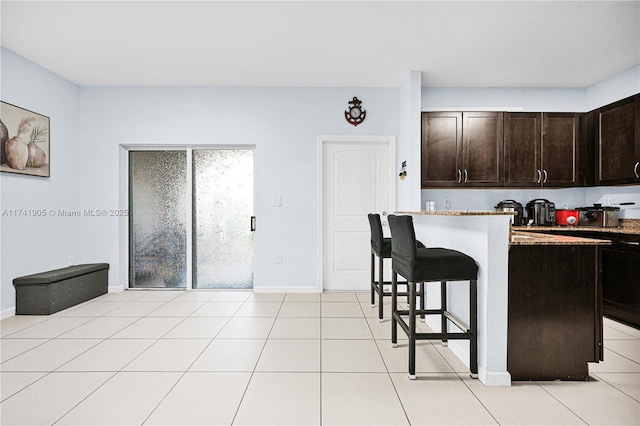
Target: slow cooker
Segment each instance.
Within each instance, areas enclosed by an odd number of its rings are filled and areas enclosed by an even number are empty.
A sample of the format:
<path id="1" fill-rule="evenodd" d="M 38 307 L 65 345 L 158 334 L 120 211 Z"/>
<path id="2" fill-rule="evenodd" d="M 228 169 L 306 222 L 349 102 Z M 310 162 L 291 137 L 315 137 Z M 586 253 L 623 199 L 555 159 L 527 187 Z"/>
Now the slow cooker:
<path id="1" fill-rule="evenodd" d="M 580 212 L 576 209 L 555 209 L 555 224 L 557 225 L 570 226 L 574 226 L 579 224 Z"/>

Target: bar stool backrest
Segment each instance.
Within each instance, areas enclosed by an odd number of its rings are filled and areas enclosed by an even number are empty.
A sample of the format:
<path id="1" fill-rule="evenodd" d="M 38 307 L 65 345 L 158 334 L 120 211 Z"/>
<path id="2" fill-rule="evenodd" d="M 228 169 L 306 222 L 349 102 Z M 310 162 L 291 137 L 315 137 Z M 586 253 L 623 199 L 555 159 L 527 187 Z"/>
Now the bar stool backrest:
<path id="1" fill-rule="evenodd" d="M 383 245 L 383 233 L 380 216 L 379 214 L 368 214 L 369 221 L 371 230 L 371 244 L 372 248 L 377 255 L 381 258 L 381 252 Z"/>
<path id="2" fill-rule="evenodd" d="M 417 272 L 417 243 L 412 218 L 411 216 L 405 215 L 400 216 L 394 215 L 389 215 L 388 220 L 392 237 L 391 249 L 392 265 L 392 269 L 408 280 L 412 281 Z"/>

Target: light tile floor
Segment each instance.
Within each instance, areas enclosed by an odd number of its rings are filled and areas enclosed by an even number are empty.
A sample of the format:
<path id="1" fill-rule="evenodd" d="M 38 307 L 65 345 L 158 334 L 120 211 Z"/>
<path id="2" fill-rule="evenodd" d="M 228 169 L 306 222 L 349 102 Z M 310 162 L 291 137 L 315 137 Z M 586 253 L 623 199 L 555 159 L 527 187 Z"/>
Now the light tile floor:
<path id="1" fill-rule="evenodd" d="M 363 424 L 400 425 L 575 425 L 640 425 L 640 332 L 605 318 L 605 362 L 590 365 L 591 380 L 587 382 L 514 382 L 512 387 L 490 388 L 469 377 L 466 367 L 447 349 L 436 343 L 420 341 L 417 353 L 418 381 L 407 380 L 407 346 L 390 347 L 390 321 L 377 322 L 377 309 L 369 305 L 369 293 L 265 294 L 237 291 L 128 291 L 101 297 L 51 316 L 14 316 L 1 321 L 0 357 L 0 424 L 63 425 L 226 425 L 352 425 Z"/>

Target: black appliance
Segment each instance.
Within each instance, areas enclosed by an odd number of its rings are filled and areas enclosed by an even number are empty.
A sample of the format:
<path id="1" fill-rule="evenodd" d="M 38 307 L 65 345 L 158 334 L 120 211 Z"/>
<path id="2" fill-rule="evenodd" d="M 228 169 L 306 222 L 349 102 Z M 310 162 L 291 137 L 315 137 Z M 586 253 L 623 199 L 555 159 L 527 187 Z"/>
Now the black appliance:
<path id="1" fill-rule="evenodd" d="M 540 226 L 552 226 L 555 222 L 555 204 L 546 199 L 535 199 L 528 202 L 526 206 L 527 217 L 529 225 Z"/>
<path id="2" fill-rule="evenodd" d="M 514 212 L 518 213 L 513 217 L 513 225 L 518 226 L 526 224 L 523 205 L 516 201 L 511 199 L 500 201 L 495 207 L 496 211 L 501 211 Z"/>

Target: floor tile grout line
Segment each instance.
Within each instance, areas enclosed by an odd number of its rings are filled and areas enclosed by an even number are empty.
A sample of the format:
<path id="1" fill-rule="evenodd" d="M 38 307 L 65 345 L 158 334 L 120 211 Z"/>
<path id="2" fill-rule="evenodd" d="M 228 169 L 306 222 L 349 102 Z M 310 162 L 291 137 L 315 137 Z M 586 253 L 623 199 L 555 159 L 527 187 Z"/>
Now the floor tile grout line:
<path id="1" fill-rule="evenodd" d="M 28 329 L 38 324 L 41 324 L 51 318 L 49 317 L 45 317 L 40 321 L 34 322 L 34 323 L 19 329 L 19 330 L 14 331 L 7 335 L 2 334 L 0 338 L 4 339 L 5 338 L 11 338 L 12 335 Z M 19 315 L 14 315 L 13 318 L 20 317 Z M 9 318 L 4 319 L 0 321 L 4 321 L 8 319 Z M 0 332 L 1 334 L 1 329 L 0 328 Z M 13 317 L 8 317 L 11 318 Z"/>
<path id="2" fill-rule="evenodd" d="M 623 390 L 609 382 L 605 378 L 598 376 L 598 373 L 591 373 L 590 376 L 592 375 L 600 381 L 607 384 L 635 401 L 639 403 L 640 403 L 640 399 L 638 399 L 630 395 Z M 620 373 L 604 373 L 603 371 L 603 374 L 629 374 L 628 372 Z M 640 373 L 636 373 L 639 374 L 640 376 Z"/>
<path id="3" fill-rule="evenodd" d="M 87 398 L 94 393 L 108 382 L 114 378 L 119 372 L 123 372 L 120 370 L 117 372 L 113 372 L 113 374 L 95 389 L 68 411 L 53 423 L 58 423 L 64 416 L 68 415 L 68 413 L 74 409 L 80 404 Z M 273 322 L 264 345 L 263 346 L 258 360 L 264 351 L 267 340 L 269 340 L 274 328 L 276 322 L 279 317 L 280 310 L 282 309 L 285 300 L 287 299 L 285 295 L 285 299 L 280 302 L 280 306 L 278 312 L 275 317 L 268 317 L 273 318 Z M 26 389 L 33 384 L 34 384 L 53 373 L 63 373 L 57 370 L 62 367 L 60 366 L 55 370 L 43 372 L 45 374 L 33 382 L 26 386 L 21 389 L 17 392 L 9 397 L 16 395 Z M 577 413 L 572 410 L 566 405 L 564 404 L 549 391 L 538 383 L 535 383 L 540 387 L 555 400 L 558 402 L 570 412 L 580 419 L 582 421 L 584 421 Z M 152 414 L 156 410 L 159 405 L 183 378 L 189 371 L 188 369 L 183 371 L 180 377 L 158 404 L 151 412 Z M 617 390 L 635 401 L 638 401 L 627 394 L 621 389 L 613 385 L 607 381 L 597 376 L 598 373 L 593 373 L 594 376 L 600 381 Z M 186 316 L 179 316 L 183 319 L 180 321 L 164 335 L 158 339 L 159 338 L 154 338 L 154 340 L 165 339 L 170 339 L 165 335 L 171 332 L 176 327 L 180 324 L 184 322 L 188 318 L 194 318 L 190 315 Z M 456 371 L 451 365 L 445 358 L 445 362 L 452 367 L 453 373 L 457 375 L 460 380 L 462 380 L 466 387 L 473 393 L 473 390 L 469 386 L 469 385 L 466 381 L 462 379 L 461 375 L 463 373 Z M 322 359 L 321 357 L 320 384 L 320 401 L 321 417 L 322 415 L 322 376 L 323 372 L 322 367 Z M 384 357 L 382 357 L 388 375 L 392 381 L 396 394 L 399 399 L 399 394 L 395 388 L 395 384 L 391 378 L 391 375 L 384 359 Z M 73 338 L 66 338 L 59 336 L 52 338 L 46 338 L 46 341 L 54 340 L 73 340 Z M 320 320 L 321 318 L 320 325 L 320 344 L 322 349 L 322 340 L 326 340 L 322 338 L 322 310 L 321 308 Z M 197 359 L 202 353 L 212 342 L 220 333 L 220 331 L 224 328 L 224 324 L 223 327 L 217 332 L 215 337 L 211 338 L 209 344 L 201 351 L 199 356 L 195 358 Z M 373 323 L 368 321 L 372 318 L 369 319 L 365 314 L 364 318 L 367 322 L 369 331 L 373 334 L 372 327 Z M 105 316 L 103 313 L 102 315 L 94 317 L 90 320 L 77 327 L 81 327 L 82 325 L 87 324 L 101 316 Z M 99 338 L 102 342 L 112 338 L 113 335 L 118 333 L 118 331 L 106 338 Z M 245 388 L 240 404 L 246 393 L 251 379 L 251 377 Z M 483 406 L 495 420 L 495 418 L 485 405 L 480 402 Z M 234 422 L 240 406 L 240 405 L 239 404 L 234 415 Z M 632 339 L 608 339 L 611 340 L 639 340 L 636 338 Z M 123 329 L 133 324 L 137 321 L 143 317 L 137 317 L 136 321 L 123 328 Z M 256 367 L 255 366 L 251 374 L 252 378 L 256 371 Z M 225 326 L 232 317 L 226 317 Z M 364 313 L 363 305 L 361 303 L 361 311 Z M 377 346 L 378 351 L 381 356 L 380 348 L 381 347 Z M 477 395 L 474 392 L 475 399 L 479 399 Z M 439 351 L 440 356 L 444 358 L 443 354 Z M 373 340 L 377 343 L 378 338 L 376 340 L 374 336 Z M 621 372 L 617 374 L 624 374 L 628 372 Z M 73 358 L 75 359 L 82 354 L 80 354 Z M 85 352 L 91 350 L 89 347 Z M 103 373 L 108 373 L 110 372 L 100 371 Z M 245 300 L 244 304 L 245 302 L 249 302 L 249 300 Z M 637 362 L 636 361 L 629 359 L 633 362 Z M 335 301 L 327 301 L 332 303 Z M 607 372 L 602 372 L 603 375 Z M 403 400 L 400 400 L 401 405 Z M 41 323 L 39 322 L 33 325 Z M 380 340 L 386 340 L 385 338 Z M 77 371 L 72 373 L 78 373 Z M 167 371 L 161 371 L 164 372 L 169 372 Z M 44 342 L 40 344 L 47 343 Z M 621 354 L 615 352 L 619 355 Z M 67 363 L 71 361 L 70 359 Z M 68 371 L 64 373 L 69 373 Z M 148 419 L 151 414 L 149 414 Z M 624 358 L 627 358 L 622 355 Z M 190 364 L 193 365 L 193 362 Z M 321 304 L 325 302 L 321 302 Z M 92 348 L 96 346 L 94 345 Z M 256 364 L 257 367 L 257 361 Z M 61 365 L 67 365 L 66 364 Z M 406 416 L 406 410 L 405 413 Z"/>
<path id="4" fill-rule="evenodd" d="M 402 409 L 408 424 L 411 425 L 411 421 L 408 414 L 404 404 L 403 403 L 395 383 L 391 377 L 391 373 L 382 353 L 380 347 L 377 342 L 374 335 L 373 337 L 376 348 L 386 370 L 387 376 L 394 390 L 395 394 Z M 372 330 L 370 322 L 366 321 L 368 327 L 371 334 L 373 335 L 373 330 Z M 360 303 L 361 310 L 363 311 L 363 315 L 366 315 L 363 307 Z M 380 297 L 378 295 L 378 303 L 383 303 Z M 370 308 L 374 308 L 378 306 L 375 304 L 370 306 Z M 387 340 L 386 338 L 382 340 Z"/>
<path id="5" fill-rule="evenodd" d="M 41 346 L 47 343 L 52 340 L 54 339 L 52 338 L 28 338 L 23 339 L 13 339 L 16 340 L 37 340 L 41 339 L 45 340 L 45 341 L 35 346 L 17 354 L 14 356 L 8 359 L 1 362 L 0 364 L 3 364 L 13 359 Z M 1 369 L 0 372 L 4 372 Z"/>
<path id="6" fill-rule="evenodd" d="M 635 364 L 636 364 L 640 365 L 640 362 L 637 361 L 623 354 L 612 349 L 608 348 L 605 347 L 605 350 L 611 351 L 619 356 L 624 358 Z"/>
<path id="7" fill-rule="evenodd" d="M 119 372 L 113 372 L 107 379 L 92 391 L 90 392 L 63 414 L 53 422 L 51 424 L 52 426 L 58 423 L 62 419 L 96 392 L 115 377 Z"/>
<path id="8" fill-rule="evenodd" d="M 145 418 L 140 424 L 143 425 L 145 424 L 162 403 L 168 396 L 183 378 L 186 374 L 188 370 L 184 370 L 178 379 L 170 388 L 166 393 L 149 413 Z"/>
<path id="9" fill-rule="evenodd" d="M 180 324 L 185 321 L 188 316 L 182 318 L 182 321 L 178 322 L 175 326 L 168 330 L 165 334 L 158 338 L 153 338 L 154 342 L 137 355 L 117 371 L 113 372 L 109 379 L 84 398 L 62 416 L 53 423 L 54 424 L 58 422 L 72 410 L 114 377 L 121 373 L 155 373 L 152 371 L 124 371 L 125 368 L 141 356 L 156 344 L 169 333 Z M 152 414 L 164 400 L 192 366 L 206 348 L 210 345 L 213 340 L 213 337 L 210 341 L 190 365 L 183 373 L 158 403 L 154 409 L 152 410 L 141 424 L 144 424 Z M 146 315 L 138 316 L 138 319 L 114 334 L 111 337 L 116 334 L 134 324 L 141 319 L 146 317 Z M 164 373 L 169 371 L 163 370 L 155 372 L 156 373 Z M 170 303 L 173 299 L 166 302 Z M 104 341 L 108 340 L 108 338 L 103 340 Z M 72 359 L 78 358 L 76 356 Z M 67 363 L 71 361 L 70 359 Z"/>
<path id="10" fill-rule="evenodd" d="M 25 386 L 12 394 L 1 400 L 0 399 L 0 403 L 1 403 L 18 394 L 34 384 L 38 382 L 46 377 L 52 373 L 52 371 L 43 371 L 44 374 L 41 377 Z M 9 373 L 25 373 L 23 372 L 6 372 Z M 29 372 L 32 373 L 37 373 L 35 372 Z"/>
<path id="11" fill-rule="evenodd" d="M 633 327 L 620 323 L 616 322 L 616 321 L 612 319 L 605 322 L 615 322 L 615 327 L 614 325 L 605 323 L 604 326 L 606 328 L 610 328 L 616 331 L 624 334 L 628 336 L 632 339 L 638 340 L 640 337 L 635 334 L 630 333 L 637 333 L 637 330 L 633 329 Z M 619 340 L 631 340 L 629 339 L 616 339 Z M 605 321 L 609 318 L 605 317 Z"/>
<path id="12" fill-rule="evenodd" d="M 534 381 L 540 388 L 554 399 L 560 404 L 568 410 L 584 423 L 585 425 L 589 425 L 589 423 L 562 401 L 557 397 L 550 392 L 542 383 L 538 381 Z"/>
<path id="13" fill-rule="evenodd" d="M 257 367 L 261 357 L 264 352 L 267 342 L 275 324 L 275 318 L 277 318 L 277 314 L 273 321 L 265 339 L 262 347 L 252 371 L 246 386 L 242 395 L 230 424 L 233 425 L 235 421 L 243 402 L 252 380 L 256 372 Z M 282 304 L 284 303 L 284 298 L 280 303 L 280 307 L 278 308 L 278 314 L 282 308 Z"/>
<path id="14" fill-rule="evenodd" d="M 90 319 L 69 329 L 64 331 L 61 333 L 54 336 L 48 337 L 30 337 L 34 339 L 38 338 L 53 339 L 57 338 L 67 333 L 92 321 L 99 316 L 92 316 L 84 315 L 82 316 L 51 316 L 30 326 L 23 329 L 17 331 L 7 336 L 2 336 L 2 339 L 6 338 L 21 339 L 20 337 L 9 337 L 11 336 L 36 326 L 44 323 L 48 321 L 60 318 L 90 318 Z"/>
<path id="15" fill-rule="evenodd" d="M 132 363 L 150 349 L 157 344 L 160 340 L 165 339 L 172 340 L 180 338 L 170 338 L 166 337 L 169 333 L 188 318 L 191 317 L 184 317 L 183 319 L 170 329 L 163 335 L 157 338 L 151 338 L 156 341 L 150 345 L 137 355 L 131 360 L 122 367 L 118 372 L 127 372 L 123 371 L 126 367 Z M 205 339 L 210 339 L 210 342 L 206 345 L 198 356 L 194 360 L 185 371 L 186 372 L 192 367 L 195 362 L 202 354 L 215 338 L 215 336 L 212 338 L 202 338 Z M 217 336 L 224 327 L 229 321 L 228 319 L 216 335 Z M 139 337 L 134 339 L 140 339 Z"/>
<path id="16" fill-rule="evenodd" d="M 497 419 L 491 411 L 483 402 L 479 397 L 471 388 L 465 381 L 462 376 L 458 372 L 454 371 L 454 373 L 473 396 L 485 410 L 489 415 L 492 419 L 493 418 L 497 425 L 501 425 L 500 421 Z M 480 380 L 476 378 L 471 380 Z"/>

